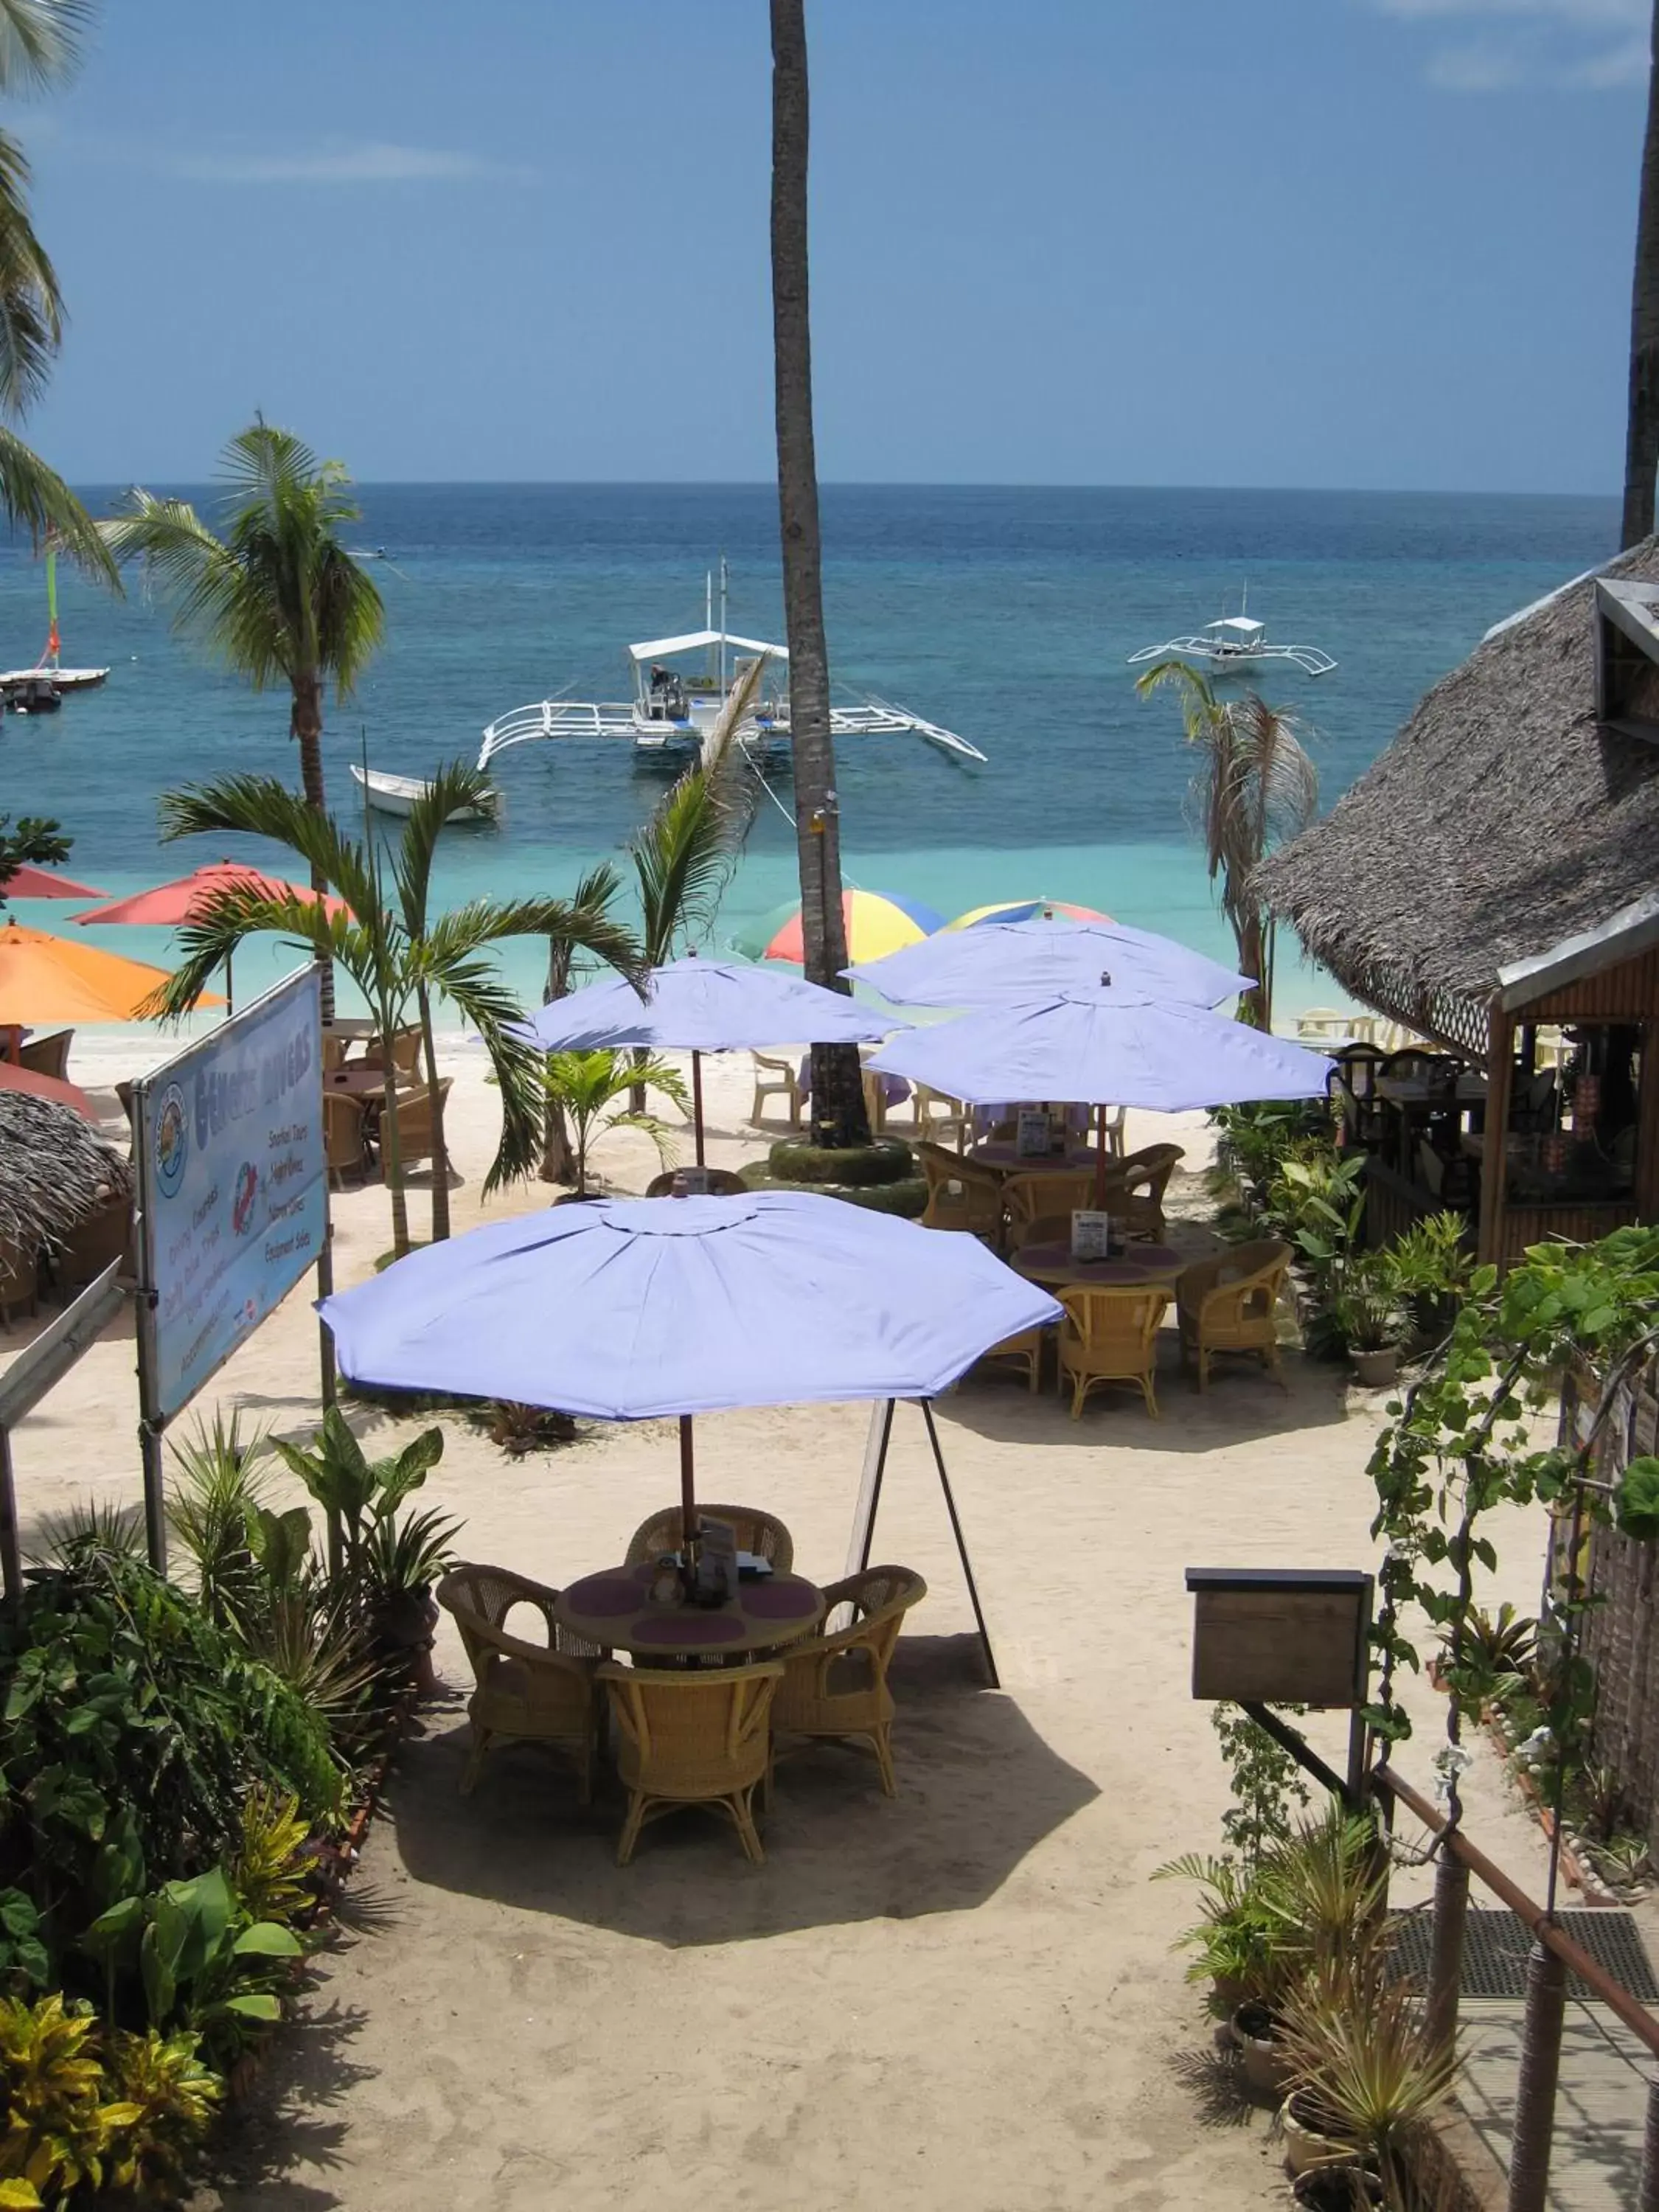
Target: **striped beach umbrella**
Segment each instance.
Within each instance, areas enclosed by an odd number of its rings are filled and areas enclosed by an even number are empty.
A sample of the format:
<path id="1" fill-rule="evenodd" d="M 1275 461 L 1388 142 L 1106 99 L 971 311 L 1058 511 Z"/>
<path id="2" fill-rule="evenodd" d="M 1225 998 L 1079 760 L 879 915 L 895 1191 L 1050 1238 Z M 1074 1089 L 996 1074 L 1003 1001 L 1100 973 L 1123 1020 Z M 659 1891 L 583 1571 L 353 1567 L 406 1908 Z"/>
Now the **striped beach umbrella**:
<path id="1" fill-rule="evenodd" d="M 922 939 L 942 927 L 943 917 L 918 901 L 893 893 L 849 889 L 842 892 L 842 903 L 849 962 L 874 959 Z M 800 906 L 799 901 L 766 924 L 767 934 L 761 951 L 763 958 L 803 963 L 805 956 Z"/>
<path id="2" fill-rule="evenodd" d="M 952 920 L 946 927 L 952 931 L 966 929 L 988 921 L 1012 923 L 1055 918 L 1086 922 L 1109 922 L 1113 918 L 1103 912 L 1074 903 L 1044 898 L 1000 902 L 980 906 Z"/>

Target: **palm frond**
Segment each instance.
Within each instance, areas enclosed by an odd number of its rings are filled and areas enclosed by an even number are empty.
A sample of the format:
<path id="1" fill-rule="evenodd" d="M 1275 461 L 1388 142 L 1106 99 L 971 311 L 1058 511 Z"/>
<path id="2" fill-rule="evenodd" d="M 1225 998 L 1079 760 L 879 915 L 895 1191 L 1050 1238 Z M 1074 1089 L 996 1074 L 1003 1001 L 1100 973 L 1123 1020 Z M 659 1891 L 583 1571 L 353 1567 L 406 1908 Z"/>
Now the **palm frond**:
<path id="1" fill-rule="evenodd" d="M 398 893 L 405 929 L 413 939 L 424 932 L 432 868 L 441 833 L 457 813 L 480 805 L 491 789 L 488 775 L 466 762 L 456 760 L 442 763 L 414 804 L 404 824 L 396 872 Z"/>
<path id="2" fill-rule="evenodd" d="M 63 83 L 76 70 L 81 59 L 82 34 L 95 12 L 92 0 L 0 0 L 0 92 L 16 98 Z"/>
<path id="3" fill-rule="evenodd" d="M 0 508 L 11 524 L 27 530 L 37 549 L 49 538 L 84 573 L 119 592 L 118 569 L 94 522 L 66 483 L 9 428 L 0 424 Z"/>
<path id="4" fill-rule="evenodd" d="M 308 806 L 303 797 L 275 777 L 240 775 L 165 793 L 158 805 L 160 828 L 163 842 L 193 835 L 234 833 L 257 836 L 286 847 L 362 918 L 371 917 L 379 911 L 380 897 L 366 848 L 343 832 L 336 818 Z"/>
<path id="5" fill-rule="evenodd" d="M 0 132 L 0 404 L 21 415 L 40 393 L 61 343 L 63 316 L 61 295 L 55 270 L 33 228 L 27 202 L 32 172 L 21 149 L 9 134 Z"/>
<path id="6" fill-rule="evenodd" d="M 270 895 L 250 884 L 228 886 L 217 891 L 178 929 L 182 962 L 138 1008 L 141 1018 L 174 1022 L 191 1010 L 218 970 L 249 935 L 265 933 L 284 934 L 303 954 L 337 962 L 371 998 L 382 977 L 383 961 L 375 934 L 348 914 L 330 914 L 319 902 L 309 902 L 295 894 Z"/>

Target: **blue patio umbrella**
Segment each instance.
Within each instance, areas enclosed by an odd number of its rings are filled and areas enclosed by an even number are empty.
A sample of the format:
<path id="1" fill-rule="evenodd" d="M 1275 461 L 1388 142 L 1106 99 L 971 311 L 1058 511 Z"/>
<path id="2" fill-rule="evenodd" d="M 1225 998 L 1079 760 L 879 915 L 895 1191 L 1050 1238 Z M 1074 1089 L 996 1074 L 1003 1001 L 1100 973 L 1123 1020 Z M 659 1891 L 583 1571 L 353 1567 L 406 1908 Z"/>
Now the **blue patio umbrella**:
<path id="1" fill-rule="evenodd" d="M 319 1303 L 342 1370 L 354 1382 L 516 1401 L 613 1420 L 680 1416 L 683 1500 L 689 1526 L 695 1505 L 690 1416 L 715 1409 L 809 1402 L 933 1397 L 1003 1339 L 1057 1320 L 1060 1307 L 969 1236 L 946 1235 L 817 1194 L 769 1191 L 741 1196 L 574 1202 L 491 1224 L 410 1254 L 375 1278 Z"/>
<path id="2" fill-rule="evenodd" d="M 970 1013 L 894 1037 L 872 1059 L 873 1068 L 908 1077 L 971 1104 L 1024 1098 L 1128 1106 L 1170 1112 L 1260 1100 L 1308 1097 L 1323 1092 L 1332 1062 L 1327 1057 L 1197 1006 L 1160 1002 L 1144 990 L 1097 981 L 1024 1004 Z M 1097 1178 L 1097 1200 L 1103 1191 L 1106 1164 L 1103 1128 Z"/>
<path id="3" fill-rule="evenodd" d="M 744 963 L 708 960 L 692 955 L 650 970 L 642 997 L 626 979 L 599 981 L 544 1006 L 517 1030 L 545 1051 L 639 1047 L 691 1051 L 696 1158 L 703 1163 L 701 1054 L 768 1047 L 787 1042 L 827 1044 L 876 1041 L 890 1034 L 899 1021 L 890 1011 L 875 1014 L 848 996 L 779 970 Z"/>
<path id="4" fill-rule="evenodd" d="M 1153 999 L 1211 1007 L 1249 988 L 1249 981 L 1172 939 L 1114 921 L 1079 922 L 1042 918 L 981 921 L 968 928 L 945 932 L 842 971 L 898 1005 L 972 1008 L 1035 1001 L 1079 985 L 1098 985 L 1104 974 L 1116 985 L 1142 991 Z"/>

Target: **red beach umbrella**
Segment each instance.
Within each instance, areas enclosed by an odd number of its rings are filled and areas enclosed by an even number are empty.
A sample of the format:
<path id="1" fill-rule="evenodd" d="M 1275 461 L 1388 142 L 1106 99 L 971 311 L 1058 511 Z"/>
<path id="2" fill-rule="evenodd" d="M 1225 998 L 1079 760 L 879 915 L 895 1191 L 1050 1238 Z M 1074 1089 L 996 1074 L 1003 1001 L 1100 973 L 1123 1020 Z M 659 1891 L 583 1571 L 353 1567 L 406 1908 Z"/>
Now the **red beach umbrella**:
<path id="1" fill-rule="evenodd" d="M 105 898 L 108 894 L 95 887 L 89 886 L 46 868 L 25 863 L 19 865 L 0 889 L 5 898 Z"/>
<path id="2" fill-rule="evenodd" d="M 220 891 L 251 886 L 267 896 L 292 896 L 308 905 L 320 899 L 329 916 L 349 913 L 345 902 L 337 896 L 269 875 L 246 864 L 224 860 L 196 869 L 191 874 L 72 917 L 79 924 L 144 925 L 177 927 L 195 919 Z M 227 1009 L 234 1009 L 230 959 L 227 959 Z"/>

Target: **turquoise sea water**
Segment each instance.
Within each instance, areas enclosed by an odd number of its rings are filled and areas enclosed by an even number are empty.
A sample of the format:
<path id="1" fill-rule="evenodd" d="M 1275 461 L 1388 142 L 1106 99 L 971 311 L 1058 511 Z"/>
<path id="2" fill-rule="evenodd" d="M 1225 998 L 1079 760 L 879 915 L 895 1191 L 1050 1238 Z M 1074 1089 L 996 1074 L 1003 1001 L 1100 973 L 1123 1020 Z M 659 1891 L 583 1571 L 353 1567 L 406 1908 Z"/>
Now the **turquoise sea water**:
<path id="1" fill-rule="evenodd" d="M 986 767 L 963 763 L 912 737 L 847 740 L 838 764 L 848 879 L 908 893 L 951 915 L 990 899 L 1042 895 L 1078 901 L 1224 955 L 1228 942 L 1182 812 L 1187 773 L 1174 702 L 1137 700 L 1126 655 L 1248 602 L 1276 638 L 1322 646 L 1340 665 L 1317 683 L 1287 672 L 1263 687 L 1309 716 L 1328 803 L 1364 769 L 1427 687 L 1462 658 L 1489 624 L 1612 552 L 1617 503 L 1595 498 L 833 486 L 823 494 L 831 663 L 838 685 L 877 691 L 968 736 L 990 757 Z M 775 495 L 769 486 L 365 486 L 356 542 L 389 552 L 373 571 L 388 601 L 388 641 L 354 702 L 332 713 L 326 744 L 334 803 L 357 811 L 347 766 L 365 732 L 372 765 L 420 775 L 448 755 L 475 756 L 483 725 L 510 707 L 563 690 L 577 698 L 626 695 L 625 642 L 702 625 L 706 571 L 726 555 L 734 630 L 781 637 Z M 70 872 L 119 895 L 182 872 L 220 850 L 157 844 L 155 801 L 162 788 L 235 769 L 297 774 L 283 695 L 256 696 L 178 640 L 137 586 L 123 603 L 67 577 L 59 592 L 64 662 L 111 664 L 108 686 L 40 720 L 7 716 L 0 731 L 0 807 L 57 815 L 76 838 Z M 502 825 L 449 833 L 438 896 L 568 889 L 582 866 L 619 847 L 672 773 L 617 742 L 528 744 L 501 757 Z M 790 825 L 764 800 L 713 941 L 735 943 L 795 888 Z M 46 632 L 44 581 L 25 548 L 0 549 L 0 651 L 9 665 L 32 662 Z M 239 997 L 293 963 L 274 945 L 239 961 Z M 1281 1006 L 1329 994 L 1317 975 L 1281 955 Z M 165 933 L 96 932 L 108 948 L 165 962 Z M 538 996 L 541 951 L 526 944 L 507 963 L 526 996 Z M 22 918 L 68 931 L 70 907 L 29 903 Z M 114 494 L 93 488 L 93 511 L 107 511 Z"/>

